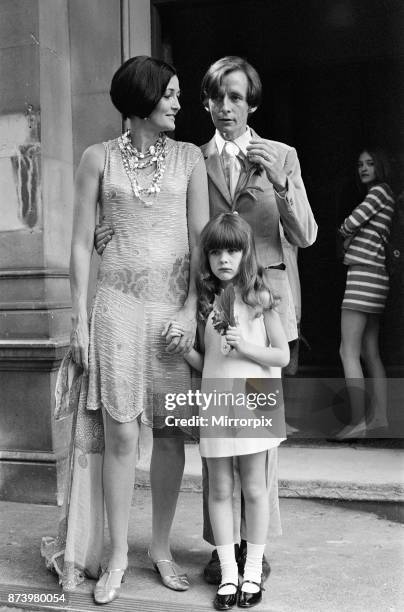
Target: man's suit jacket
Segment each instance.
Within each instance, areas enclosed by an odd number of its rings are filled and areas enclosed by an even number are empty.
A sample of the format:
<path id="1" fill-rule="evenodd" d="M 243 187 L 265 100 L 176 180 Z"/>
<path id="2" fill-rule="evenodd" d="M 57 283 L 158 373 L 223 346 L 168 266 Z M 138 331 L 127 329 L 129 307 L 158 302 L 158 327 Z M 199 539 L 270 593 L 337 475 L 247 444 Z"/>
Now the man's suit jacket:
<path id="1" fill-rule="evenodd" d="M 300 171 L 300 166 L 295 149 L 285 144 L 274 141 L 269 141 L 280 153 L 288 179 L 288 189 L 285 199 L 278 196 L 263 170 L 261 172 L 245 158 L 246 172 L 241 173 L 233 201 L 228 189 L 215 139 L 213 137 L 209 142 L 201 147 L 208 175 L 210 210 L 210 217 L 222 212 L 237 211 L 253 228 L 257 251 L 261 262 L 265 267 L 283 261 L 279 223 L 281 219 L 285 234 L 289 242 L 299 247 L 307 247 L 315 241 L 317 228 L 307 197 Z M 257 136 L 253 130 L 252 135 Z"/>
<path id="2" fill-rule="evenodd" d="M 288 242 L 299 247 L 307 247 L 315 241 L 317 233 L 317 226 L 307 198 L 306 191 L 301 177 L 300 166 L 295 148 L 279 142 L 269 141 L 280 153 L 288 179 L 287 192 L 284 198 L 280 197 L 273 188 L 264 171 L 244 158 L 243 162 L 245 169 L 241 174 L 233 200 L 228 189 L 215 139 L 213 137 L 209 142 L 201 147 L 207 169 L 210 207 L 210 216 L 225 212 L 236 211 L 249 223 L 253 230 L 259 262 L 266 268 L 284 261 L 280 229 L 280 220 Z M 296 315 L 287 274 L 281 270 L 269 270 L 267 276 L 271 288 L 281 299 L 279 311 L 289 341 L 297 337 L 296 324 Z M 258 135 L 251 130 L 253 137 Z"/>

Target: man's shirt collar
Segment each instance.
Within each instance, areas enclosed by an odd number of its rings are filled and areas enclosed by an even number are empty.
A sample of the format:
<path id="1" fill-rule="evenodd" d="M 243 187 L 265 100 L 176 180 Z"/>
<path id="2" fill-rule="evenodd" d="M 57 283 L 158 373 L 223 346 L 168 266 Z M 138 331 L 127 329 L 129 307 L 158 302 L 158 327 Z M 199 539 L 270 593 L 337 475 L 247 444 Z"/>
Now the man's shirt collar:
<path id="1" fill-rule="evenodd" d="M 250 128 L 247 125 L 246 131 L 240 136 L 231 142 L 237 145 L 240 150 L 245 157 L 247 154 L 247 147 L 252 137 Z M 221 155 L 225 144 L 227 141 L 223 138 L 218 130 L 216 130 L 215 135 L 215 140 L 219 155 Z"/>

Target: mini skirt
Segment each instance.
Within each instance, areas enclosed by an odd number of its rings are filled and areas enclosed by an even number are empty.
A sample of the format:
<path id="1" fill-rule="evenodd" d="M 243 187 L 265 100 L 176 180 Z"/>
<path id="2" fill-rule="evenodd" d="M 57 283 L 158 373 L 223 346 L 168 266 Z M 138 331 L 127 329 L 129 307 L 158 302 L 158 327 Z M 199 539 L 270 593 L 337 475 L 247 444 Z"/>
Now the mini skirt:
<path id="1" fill-rule="evenodd" d="M 383 267 L 368 265 L 350 265 L 348 268 L 345 292 L 341 308 L 375 314 L 379 314 L 384 311 L 389 289 L 389 277 L 384 266 Z"/>

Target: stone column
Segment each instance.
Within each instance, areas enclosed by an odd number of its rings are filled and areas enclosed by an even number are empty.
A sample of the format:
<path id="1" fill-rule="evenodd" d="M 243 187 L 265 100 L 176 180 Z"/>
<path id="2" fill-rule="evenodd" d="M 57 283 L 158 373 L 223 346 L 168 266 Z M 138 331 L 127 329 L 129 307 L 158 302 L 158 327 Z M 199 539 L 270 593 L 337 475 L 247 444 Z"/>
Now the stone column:
<path id="1" fill-rule="evenodd" d="M 53 391 L 57 370 L 68 343 L 70 323 L 70 300 L 68 265 L 72 218 L 73 163 L 68 0 L 4 0 L 0 7 L 0 352 L 0 499 L 55 503 L 58 497 L 58 485 L 61 475 L 58 460 L 66 457 L 68 441 L 68 422 L 53 424 Z"/>

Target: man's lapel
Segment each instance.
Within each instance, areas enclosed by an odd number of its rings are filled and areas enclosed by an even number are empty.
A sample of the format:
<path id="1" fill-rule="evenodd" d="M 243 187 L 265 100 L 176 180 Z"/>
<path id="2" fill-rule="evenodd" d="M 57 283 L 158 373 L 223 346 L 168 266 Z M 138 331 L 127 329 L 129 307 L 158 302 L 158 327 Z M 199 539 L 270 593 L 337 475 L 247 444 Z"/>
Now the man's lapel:
<path id="1" fill-rule="evenodd" d="M 207 173 L 210 179 L 215 185 L 228 205 L 232 208 L 232 200 L 224 174 L 220 158 L 214 137 L 209 142 L 201 147 L 205 160 Z"/>
<path id="2" fill-rule="evenodd" d="M 239 182 L 238 183 L 235 195 L 235 201 L 240 196 L 246 193 L 256 201 L 259 193 L 264 191 L 266 184 L 266 175 L 262 167 L 255 164 L 251 164 L 246 157 L 243 158 L 244 164 L 244 172 L 241 173 Z M 259 137 L 254 130 L 250 128 L 252 138 Z"/>

